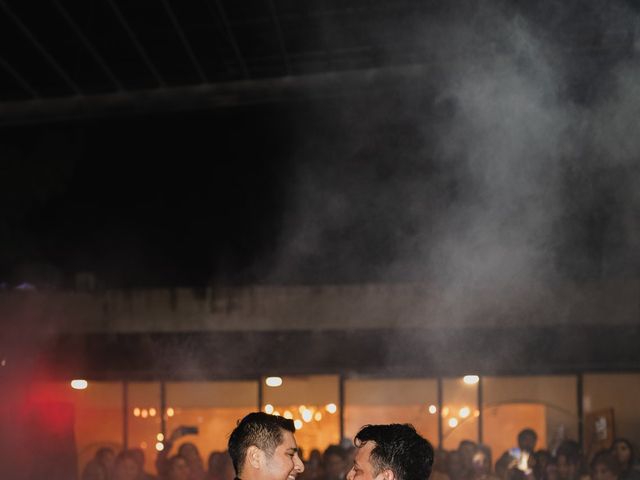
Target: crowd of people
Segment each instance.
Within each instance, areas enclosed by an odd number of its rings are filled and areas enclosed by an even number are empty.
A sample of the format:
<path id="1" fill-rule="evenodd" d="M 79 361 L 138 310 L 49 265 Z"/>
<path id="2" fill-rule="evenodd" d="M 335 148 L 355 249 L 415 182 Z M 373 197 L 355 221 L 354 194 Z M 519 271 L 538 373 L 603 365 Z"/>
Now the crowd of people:
<path id="1" fill-rule="evenodd" d="M 537 436 L 533 430 L 525 429 L 517 437 L 517 446 L 505 452 L 493 463 L 491 450 L 487 446 L 464 439 L 455 451 L 436 450 L 430 480 L 640 480 L 640 467 L 636 462 L 633 446 L 628 440 L 620 438 L 615 440 L 609 448 L 584 456 L 578 443 L 567 439 L 552 451 L 541 449 L 536 450 Z M 81 480 L 234 480 L 236 476 L 231 458 L 227 451 L 213 452 L 209 455 L 206 467 L 198 449 L 193 443 L 185 442 L 174 452 L 173 445 L 183 434 L 177 429 L 165 442 L 165 449 L 158 453 L 156 461 L 157 476 L 144 471 L 145 455 L 141 449 L 126 450 L 117 454 L 110 448 L 101 448 L 84 469 Z M 331 445 L 323 451 L 313 450 L 306 456 L 299 450 L 300 458 L 304 458 L 304 470 L 299 476 L 299 480 L 345 480 L 354 462 L 357 448 L 351 442 L 340 445 Z"/>

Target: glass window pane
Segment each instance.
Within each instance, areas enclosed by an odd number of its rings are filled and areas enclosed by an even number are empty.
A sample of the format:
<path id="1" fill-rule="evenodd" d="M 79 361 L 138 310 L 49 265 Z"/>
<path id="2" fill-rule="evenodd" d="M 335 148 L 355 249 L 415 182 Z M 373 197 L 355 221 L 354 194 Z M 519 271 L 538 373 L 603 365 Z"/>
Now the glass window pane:
<path id="1" fill-rule="evenodd" d="M 128 448 L 141 448 L 145 455 L 145 471 L 150 472 L 156 472 L 155 466 L 157 437 L 161 430 L 160 407 L 160 382 L 129 382 L 128 387 Z"/>
<path id="2" fill-rule="evenodd" d="M 165 414 L 167 435 L 171 434 L 175 429 L 181 426 L 193 426 L 198 428 L 198 434 L 192 435 L 186 435 L 176 442 L 171 453 L 176 453 L 181 443 L 190 442 L 197 446 L 203 459 L 205 469 L 209 453 L 213 451 L 223 451 L 227 449 L 227 441 L 230 433 L 242 417 L 258 408 L 258 381 L 221 381 L 219 382 L 166 382 L 166 404 L 167 410 Z"/>
<path id="3" fill-rule="evenodd" d="M 296 438 L 306 456 L 313 448 L 322 451 L 328 446 L 339 442 L 339 413 L 337 409 L 339 394 L 339 380 L 337 376 L 331 375 L 318 375 L 303 377 L 282 377 L 283 385 L 276 387 L 270 387 L 264 384 L 263 396 L 264 400 L 263 411 L 271 406 L 280 414 L 284 416 L 291 416 L 301 428 L 296 431 Z"/>
<path id="4" fill-rule="evenodd" d="M 577 403 L 576 394 L 577 382 L 575 376 L 526 376 L 524 377 L 483 377 L 483 441 L 492 448 L 494 461 L 507 449 L 517 446 L 517 433 L 525 428 L 532 428 L 538 435 L 537 448 L 547 448 L 561 436 L 577 440 Z"/>
<path id="5" fill-rule="evenodd" d="M 585 445 L 592 440 L 592 433 L 598 431 L 601 438 L 607 430 L 601 427 L 597 429 L 592 424 L 596 418 L 594 414 L 606 410 L 613 410 L 613 433 L 619 437 L 627 438 L 637 445 L 640 445 L 640 412 L 638 408 L 638 398 L 640 398 L 640 374 L 628 374 L 588 374 L 583 376 L 583 404 L 585 416 Z M 610 442 L 611 438 L 605 438 L 604 443 Z M 608 437 L 612 436 L 608 433 Z"/>
<path id="6" fill-rule="evenodd" d="M 35 405 L 39 405 L 46 409 L 54 405 L 67 405 L 71 413 L 68 417 L 73 423 L 73 433 L 75 437 L 79 474 L 84 467 L 94 456 L 97 450 L 102 447 L 112 447 L 116 453 L 122 449 L 123 431 L 123 386 L 121 382 L 104 382 L 88 381 L 86 389 L 82 390 L 73 389 L 69 382 L 41 382 L 32 386 L 30 396 Z"/>
<path id="7" fill-rule="evenodd" d="M 478 388 L 477 381 L 464 377 L 442 379 L 442 388 L 443 404 L 441 413 L 443 425 L 443 449 L 456 450 L 461 440 L 471 440 L 476 442 L 478 438 L 478 419 L 477 402 Z"/>
<path id="8" fill-rule="evenodd" d="M 352 440 L 361 427 L 367 424 L 410 423 L 424 436 L 437 446 L 438 438 L 437 411 L 437 381 L 430 379 L 350 379 L 345 381 L 345 436 Z"/>

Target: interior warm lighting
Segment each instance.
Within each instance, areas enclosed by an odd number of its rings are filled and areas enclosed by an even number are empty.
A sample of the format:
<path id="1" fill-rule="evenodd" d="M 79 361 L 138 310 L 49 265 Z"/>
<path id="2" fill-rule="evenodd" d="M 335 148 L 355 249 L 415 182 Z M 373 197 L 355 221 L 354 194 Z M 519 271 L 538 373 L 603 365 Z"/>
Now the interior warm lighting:
<path id="1" fill-rule="evenodd" d="M 159 451 L 159 452 L 164 450 L 164 444 L 162 442 L 158 442 L 157 444 L 156 442 L 156 450 Z"/>
<path id="2" fill-rule="evenodd" d="M 479 376 L 475 375 L 466 375 L 468 376 L 464 376 L 463 381 L 465 384 L 470 385 L 477 384 L 479 381 Z"/>
<path id="3" fill-rule="evenodd" d="M 147 409 L 142 409 L 141 412 L 141 416 L 142 418 L 146 418 L 148 417 L 148 413 Z"/>
<path id="4" fill-rule="evenodd" d="M 140 448 L 145 449 L 146 449 L 148 445 L 147 444 L 147 443 L 143 441 L 142 443 L 141 441 Z"/>
<path id="5" fill-rule="evenodd" d="M 269 414 L 273 414 L 274 410 L 274 406 L 270 404 L 266 404 L 264 408 L 265 412 L 265 413 Z"/>
<path id="6" fill-rule="evenodd" d="M 161 442 L 164 440 L 164 435 L 162 433 L 158 433 L 157 435 L 157 439 L 160 443 Z"/>
<path id="7" fill-rule="evenodd" d="M 79 390 L 83 390 L 87 388 L 89 383 L 85 380 L 81 379 L 75 379 L 71 381 L 71 387 L 74 389 Z"/>
<path id="8" fill-rule="evenodd" d="M 154 417 L 156 414 L 157 413 L 155 408 L 150 408 L 149 411 L 149 415 L 152 417 Z"/>
<path id="9" fill-rule="evenodd" d="M 480 413 L 480 412 L 477 408 L 474 412 L 474 417 L 477 417 L 475 418 L 479 417 Z"/>
<path id="10" fill-rule="evenodd" d="M 314 418 L 315 421 L 321 421 L 322 419 L 322 413 L 319 411 L 315 413 Z"/>
<path id="11" fill-rule="evenodd" d="M 313 413 L 311 410 L 307 409 L 302 412 L 302 418 L 304 422 L 309 423 L 313 418 Z"/>
<path id="12" fill-rule="evenodd" d="M 436 414 L 437 412 L 437 407 L 434 405 L 430 405 L 428 408 L 429 413 L 432 414 Z"/>
<path id="13" fill-rule="evenodd" d="M 289 419 L 293 419 L 293 415 L 291 411 L 287 410 L 285 410 L 283 416 L 284 418 Z"/>
<path id="14" fill-rule="evenodd" d="M 294 422 L 294 427 L 295 425 L 296 430 L 300 430 L 303 426 L 303 422 L 300 419 L 296 419 Z"/>
<path id="15" fill-rule="evenodd" d="M 141 411 L 139 407 L 138 409 L 137 407 L 133 409 L 133 414 L 135 417 L 139 417 L 141 415 Z"/>
<path id="16" fill-rule="evenodd" d="M 167 410 L 167 415 L 168 417 L 172 417 L 174 416 L 175 412 L 173 408 L 169 407 Z"/>
<path id="17" fill-rule="evenodd" d="M 335 414 L 337 412 L 337 408 L 336 404 L 332 403 L 328 403 L 325 408 L 327 412 L 331 414 Z"/>
<path id="18" fill-rule="evenodd" d="M 305 405 L 300 405 L 302 406 L 299 406 L 298 410 L 301 415 L 307 408 Z"/>
<path id="19" fill-rule="evenodd" d="M 465 418 L 469 417 L 470 413 L 471 413 L 469 407 L 464 407 L 459 410 L 459 415 L 461 418 Z"/>
<path id="20" fill-rule="evenodd" d="M 270 387 L 278 387 L 282 385 L 283 381 L 281 377 L 267 377 L 265 381 L 266 385 Z"/>
<path id="21" fill-rule="evenodd" d="M 279 411 L 278 412 L 277 410 L 273 412 L 273 415 L 278 416 L 280 416 L 281 415 Z"/>
<path id="22" fill-rule="evenodd" d="M 457 427 L 459 422 L 458 422 L 457 418 L 453 417 L 454 418 L 449 419 L 448 423 L 451 428 L 453 428 Z"/>
<path id="23" fill-rule="evenodd" d="M 449 415 L 450 411 L 449 407 L 444 406 L 442 410 L 442 416 L 445 417 Z"/>

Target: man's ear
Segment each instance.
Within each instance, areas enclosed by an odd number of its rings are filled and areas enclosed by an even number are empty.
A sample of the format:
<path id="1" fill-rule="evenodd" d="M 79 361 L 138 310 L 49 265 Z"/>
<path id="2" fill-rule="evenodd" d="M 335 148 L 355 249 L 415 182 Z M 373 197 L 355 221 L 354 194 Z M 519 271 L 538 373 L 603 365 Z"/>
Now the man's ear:
<path id="1" fill-rule="evenodd" d="M 381 479 L 382 480 L 396 480 L 395 475 L 391 469 L 385 469 L 380 473 Z"/>
<path id="2" fill-rule="evenodd" d="M 256 469 L 260 469 L 264 461 L 264 452 L 256 446 L 252 444 L 247 450 L 245 466 Z"/>

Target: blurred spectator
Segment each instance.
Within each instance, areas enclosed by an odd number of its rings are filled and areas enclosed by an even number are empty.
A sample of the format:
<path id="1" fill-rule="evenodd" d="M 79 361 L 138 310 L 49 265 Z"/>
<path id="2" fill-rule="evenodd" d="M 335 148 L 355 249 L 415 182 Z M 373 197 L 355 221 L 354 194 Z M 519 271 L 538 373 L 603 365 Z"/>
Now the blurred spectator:
<path id="1" fill-rule="evenodd" d="M 557 461 L 555 458 L 551 457 L 548 462 L 547 464 L 544 472 L 545 476 L 545 480 L 558 480 L 558 472 Z"/>
<path id="2" fill-rule="evenodd" d="M 87 463 L 87 464 L 83 470 L 81 477 L 81 480 L 108 480 L 108 473 L 104 466 L 99 463 L 94 459 Z"/>
<path id="3" fill-rule="evenodd" d="M 491 472 L 491 450 L 486 446 L 480 444 L 476 446 L 472 459 L 472 480 L 498 480 Z"/>
<path id="4" fill-rule="evenodd" d="M 213 451 L 208 458 L 208 470 L 206 476 L 206 480 L 233 480 L 235 476 L 232 462 L 228 452 L 217 452 Z"/>
<path id="5" fill-rule="evenodd" d="M 163 478 L 167 476 L 169 465 L 169 453 L 175 442 L 180 438 L 186 435 L 197 434 L 197 428 L 194 427 L 180 426 L 173 431 L 169 437 L 164 443 L 164 449 L 157 454 L 156 465 L 158 475 Z M 204 480 L 205 476 L 205 472 L 202 458 L 197 448 L 193 443 L 185 442 L 178 448 L 178 454 L 186 461 L 189 468 L 189 480 Z"/>
<path id="6" fill-rule="evenodd" d="M 521 431 L 518 435 L 517 439 L 518 443 L 518 447 L 523 451 L 527 452 L 531 455 L 535 451 L 535 447 L 537 442 L 537 433 L 532 429 L 528 428 Z"/>
<path id="7" fill-rule="evenodd" d="M 549 451 L 545 450 L 539 450 L 534 453 L 533 457 L 533 461 L 531 465 L 533 472 L 534 478 L 537 480 L 547 480 L 546 475 L 547 467 L 551 459 L 551 455 Z"/>
<path id="8" fill-rule="evenodd" d="M 325 474 L 322 459 L 322 455 L 319 450 L 315 449 L 310 452 L 309 458 L 305 464 L 305 469 L 303 473 L 301 478 L 305 480 L 319 480 L 323 478 Z"/>
<path id="9" fill-rule="evenodd" d="M 447 459 L 447 472 L 450 480 L 469 480 L 469 476 L 470 472 L 465 466 L 462 454 L 459 450 L 449 452 Z"/>
<path id="10" fill-rule="evenodd" d="M 527 475 L 532 475 L 532 467 L 535 463 L 535 459 L 531 458 L 533 455 L 537 441 L 537 434 L 533 429 L 527 428 L 519 432 L 517 436 L 517 447 L 511 449 L 504 453 L 500 460 L 502 461 L 501 468 L 505 466 L 507 470 L 516 467 Z M 510 461 L 506 460 L 506 455 L 510 456 Z M 496 472 L 498 471 L 498 467 L 496 465 Z M 501 474 L 503 473 L 501 469 Z"/>
<path id="11" fill-rule="evenodd" d="M 501 480 L 506 480 L 507 478 L 508 470 L 513 466 L 517 464 L 517 460 L 512 457 L 508 451 L 503 453 L 501 457 L 498 460 L 495 465 L 495 476 Z"/>
<path id="12" fill-rule="evenodd" d="M 325 474 L 324 475 L 324 480 L 344 480 L 347 472 L 351 467 L 347 467 L 346 458 L 346 453 L 344 449 L 337 445 L 331 445 L 323 452 L 323 461 Z"/>
<path id="13" fill-rule="evenodd" d="M 138 480 L 142 472 L 135 454 L 128 450 L 120 452 L 115 460 L 113 475 L 113 480 Z"/>
<path id="14" fill-rule="evenodd" d="M 620 472 L 620 465 L 616 458 L 612 455 L 610 451 L 601 451 L 595 455 L 591 463 L 591 480 L 618 480 Z"/>
<path id="15" fill-rule="evenodd" d="M 205 474 L 202 458 L 195 444 L 188 442 L 181 444 L 178 450 L 178 455 L 182 457 L 187 463 L 189 470 L 189 480 L 204 480 Z"/>
<path id="16" fill-rule="evenodd" d="M 166 476 L 166 480 L 189 480 L 191 477 L 191 472 L 188 463 L 187 459 L 180 455 L 181 454 L 176 454 L 168 459 Z"/>
<path id="17" fill-rule="evenodd" d="M 113 449 L 108 447 L 103 447 L 98 450 L 93 458 L 85 467 L 81 476 L 82 480 L 96 480 L 100 479 L 109 480 L 112 476 L 115 457 L 115 453 Z"/>
<path id="18" fill-rule="evenodd" d="M 558 475 L 558 480 L 577 480 L 580 474 L 581 460 L 581 454 L 579 445 L 575 441 L 569 440 L 565 440 L 559 447 L 556 455 Z"/>
<path id="19" fill-rule="evenodd" d="M 618 438 L 614 440 L 611 449 L 611 453 L 620 465 L 620 471 L 619 476 L 620 480 L 640 480 L 640 472 L 637 467 L 633 446 L 629 440 L 622 438 Z"/>
<path id="20" fill-rule="evenodd" d="M 462 440 L 459 444 L 458 448 L 458 452 L 460 453 L 463 466 L 465 471 L 464 476 L 465 478 L 469 478 L 473 477 L 473 468 L 472 461 L 477 447 L 476 443 L 470 440 Z"/>
<path id="21" fill-rule="evenodd" d="M 442 449 L 438 449 L 434 451 L 434 461 L 430 478 L 430 480 L 450 480 L 447 471 L 447 452 Z"/>
<path id="22" fill-rule="evenodd" d="M 140 470 L 139 480 L 153 480 L 157 477 L 149 473 L 144 471 L 145 463 L 145 456 L 144 451 L 140 448 L 134 448 L 130 450 L 132 454 L 136 460 L 139 466 Z"/>

